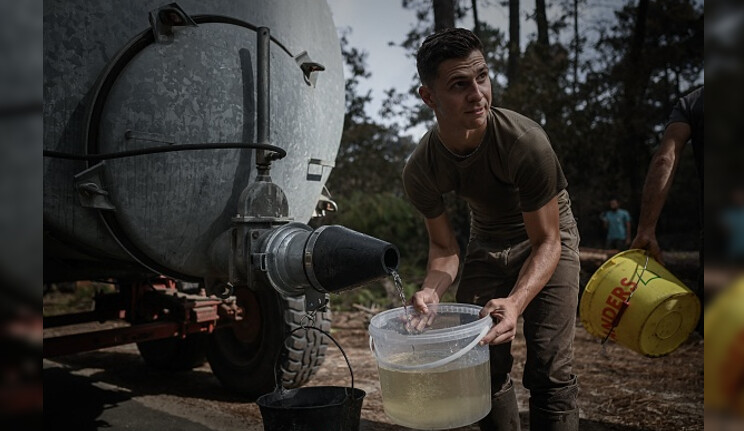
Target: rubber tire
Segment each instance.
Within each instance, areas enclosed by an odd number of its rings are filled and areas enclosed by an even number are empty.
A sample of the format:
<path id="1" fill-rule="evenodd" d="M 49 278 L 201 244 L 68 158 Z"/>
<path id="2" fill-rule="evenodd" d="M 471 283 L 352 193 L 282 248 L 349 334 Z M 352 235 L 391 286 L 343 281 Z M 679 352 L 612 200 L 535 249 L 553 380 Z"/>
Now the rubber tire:
<path id="1" fill-rule="evenodd" d="M 304 296 L 284 299 L 272 289 L 265 288 L 254 293 L 260 310 L 261 318 L 261 327 L 256 340 L 251 343 L 239 342 L 231 328 L 220 328 L 212 334 L 207 351 L 207 357 L 214 374 L 224 386 L 252 400 L 275 389 L 275 367 L 279 356 L 282 386 L 289 389 L 299 387 L 308 382 L 317 371 L 323 362 L 329 341 L 315 331 L 298 331 L 287 338 L 290 331 L 300 326 L 305 315 L 304 304 Z M 317 312 L 314 326 L 327 331 L 331 329 L 331 311 Z"/>
<path id="2" fill-rule="evenodd" d="M 208 334 L 192 334 L 183 339 L 177 338 L 169 338 L 136 343 L 140 354 L 147 365 L 155 369 L 162 371 L 173 371 L 178 372 L 189 371 L 206 363 L 206 353 L 209 340 Z"/>

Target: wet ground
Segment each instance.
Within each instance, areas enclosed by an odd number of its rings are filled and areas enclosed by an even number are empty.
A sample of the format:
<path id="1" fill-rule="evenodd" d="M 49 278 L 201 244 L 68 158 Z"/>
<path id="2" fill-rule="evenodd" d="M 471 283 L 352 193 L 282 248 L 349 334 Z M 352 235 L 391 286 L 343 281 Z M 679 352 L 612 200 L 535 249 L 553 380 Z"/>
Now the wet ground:
<path id="1" fill-rule="evenodd" d="M 259 407 L 223 389 L 206 364 L 188 373 L 165 374 L 151 370 L 143 363 L 134 344 L 97 351 L 44 360 L 45 429 L 106 430 L 263 430 Z M 646 358 L 618 345 L 609 344 L 604 355 L 598 341 L 578 326 L 575 344 L 575 369 L 580 381 L 581 430 L 703 430 L 703 341 L 695 334 L 671 355 L 660 358 Z M 366 330 L 369 315 L 361 312 L 344 312 L 334 314 L 333 335 L 345 349 L 354 370 L 356 386 L 366 392 L 362 412 L 361 431 L 381 431 L 407 429 L 392 424 L 383 411 L 375 360 L 369 350 Z M 334 347 L 329 347 L 327 359 L 310 385 L 349 386 L 348 369 L 340 353 Z M 514 342 L 513 351 L 515 358 L 513 379 L 520 383 L 525 349 L 521 335 Z M 528 429 L 527 394 L 518 382 L 517 391 L 524 430 Z M 475 425 L 458 429 L 476 431 Z"/>

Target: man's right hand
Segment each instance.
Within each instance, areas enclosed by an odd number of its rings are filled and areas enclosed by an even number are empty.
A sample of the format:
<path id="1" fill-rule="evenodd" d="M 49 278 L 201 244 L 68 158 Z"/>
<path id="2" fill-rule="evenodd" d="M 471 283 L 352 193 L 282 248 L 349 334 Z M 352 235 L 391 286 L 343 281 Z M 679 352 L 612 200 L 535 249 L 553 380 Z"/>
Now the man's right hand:
<path id="1" fill-rule="evenodd" d="M 655 234 L 646 234 L 639 232 L 633 241 L 630 248 L 633 249 L 643 249 L 648 251 L 649 255 L 659 262 L 660 264 L 664 264 L 663 260 L 662 253 L 657 240 Z"/>
<path id="2" fill-rule="evenodd" d="M 411 303 L 418 312 L 423 315 L 429 315 L 428 305 L 440 303 L 440 293 L 443 294 L 456 278 L 459 268 L 459 247 L 446 212 L 437 217 L 424 219 L 429 238 L 429 252 L 426 275 L 422 284 L 422 288 L 411 297 Z"/>
<path id="3" fill-rule="evenodd" d="M 414 294 L 411 300 L 412 305 L 419 313 L 424 314 L 429 314 L 429 310 L 428 305 L 437 304 L 439 303 L 439 296 L 434 289 L 430 288 L 423 288 Z"/>

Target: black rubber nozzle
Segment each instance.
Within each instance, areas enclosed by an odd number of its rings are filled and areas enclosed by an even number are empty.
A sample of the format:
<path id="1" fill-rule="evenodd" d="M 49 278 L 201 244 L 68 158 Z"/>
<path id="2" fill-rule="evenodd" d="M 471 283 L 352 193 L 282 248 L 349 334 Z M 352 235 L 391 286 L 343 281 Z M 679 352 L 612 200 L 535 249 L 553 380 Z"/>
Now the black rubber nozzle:
<path id="1" fill-rule="evenodd" d="M 390 276 L 392 272 L 397 270 L 400 257 L 398 249 L 392 244 L 338 225 L 328 225 L 319 228 L 311 233 L 305 246 L 305 269 L 308 279 L 313 287 L 323 292 L 334 293 L 353 288 L 384 277 Z"/>

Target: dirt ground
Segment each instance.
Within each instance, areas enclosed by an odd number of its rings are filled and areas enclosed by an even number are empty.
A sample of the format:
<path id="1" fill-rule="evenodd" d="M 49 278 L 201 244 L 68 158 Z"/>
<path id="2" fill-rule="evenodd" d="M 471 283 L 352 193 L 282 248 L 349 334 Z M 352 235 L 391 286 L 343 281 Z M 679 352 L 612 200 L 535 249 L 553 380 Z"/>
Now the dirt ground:
<path id="1" fill-rule="evenodd" d="M 579 376 L 580 386 L 579 404 L 582 430 L 703 430 L 703 340 L 694 333 L 682 346 L 670 355 L 660 358 L 647 358 L 619 345 L 608 343 L 604 354 L 598 339 L 590 335 L 581 326 L 576 327 L 574 372 Z M 380 423 L 390 423 L 384 413 L 379 389 L 376 363 L 369 351 L 366 329 L 369 317 L 359 313 L 338 313 L 334 318 L 334 336 L 345 349 L 352 365 L 358 386 L 368 392 L 361 416 Z M 524 429 L 528 429 L 528 393 L 521 385 L 521 381 L 525 352 L 524 338 L 520 332 L 513 344 L 512 351 L 515 359 L 512 377 L 516 382 L 518 400 Z M 348 385 L 348 374 L 342 356 L 332 349 L 325 364 L 320 370 L 313 384 Z M 372 429 L 381 431 L 398 428 L 381 427 Z M 477 430 L 476 425 L 459 430 Z"/>
<path id="2" fill-rule="evenodd" d="M 609 343 L 604 355 L 598 341 L 579 326 L 576 330 L 575 349 L 575 373 L 579 376 L 581 388 L 580 401 L 581 430 L 703 430 L 703 342 L 695 333 L 676 351 L 665 357 L 652 359 L 641 356 L 626 348 Z M 260 411 L 255 403 L 247 402 L 227 392 L 212 375 L 208 363 L 186 374 L 166 375 L 150 370 L 142 361 L 132 344 L 45 361 L 45 412 L 63 414 L 55 417 L 64 424 L 64 405 L 64 397 L 54 398 L 53 393 L 67 394 L 69 381 L 52 379 L 64 374 L 69 378 L 87 378 L 96 391 L 103 389 L 110 393 L 105 397 L 96 394 L 99 405 L 82 412 L 79 398 L 75 401 L 76 417 L 87 414 L 94 429 L 101 427 L 129 429 L 143 429 L 129 424 L 114 423 L 107 416 L 125 401 L 133 400 L 155 410 L 199 423 L 202 429 L 256 431 L 263 430 Z M 376 364 L 368 346 L 367 327 L 370 315 L 362 312 L 335 312 L 332 334 L 345 350 L 353 367 L 356 386 L 366 392 L 362 412 L 361 431 L 385 431 L 406 429 L 390 423 L 383 410 Z M 350 385 L 348 369 L 339 350 L 330 346 L 325 362 L 309 386 L 346 386 Z M 520 333 L 513 345 L 515 360 L 513 378 L 516 382 L 523 429 L 528 429 L 527 392 L 520 386 L 525 350 L 524 340 Z M 468 426 L 458 431 L 477 430 L 477 426 Z"/>
<path id="3" fill-rule="evenodd" d="M 217 381 L 207 363 L 187 373 L 166 374 L 152 370 L 144 364 L 135 345 L 130 344 L 96 351 L 76 354 L 44 361 L 45 419 L 48 429 L 70 429 L 71 423 L 77 429 L 152 429 L 156 423 L 159 429 L 241 431 L 263 431 L 261 415 L 258 406 L 229 392 Z M 576 324 L 574 373 L 579 376 L 580 429 L 589 431 L 608 430 L 703 430 L 704 350 L 702 338 L 695 333 L 673 353 L 661 358 L 648 358 L 611 342 L 602 350 L 599 341 Z M 373 313 L 362 311 L 334 312 L 332 334 L 344 349 L 353 367 L 355 386 L 365 391 L 360 431 L 385 431 L 406 429 L 392 423 L 384 413 L 376 363 L 369 349 L 367 327 Z M 330 344 L 326 360 L 308 386 L 350 386 L 349 372 L 340 352 Z M 511 349 L 515 359 L 512 377 L 515 382 L 523 430 L 528 428 L 528 394 L 521 384 L 525 352 L 524 338 L 520 332 Z M 692 253 L 668 254 L 669 268 L 686 282 L 695 283 L 698 256 Z M 606 250 L 582 250 L 582 286 L 600 264 L 611 256 Z M 81 300 L 70 293 L 52 292 L 44 298 L 45 308 L 66 301 L 76 304 Z M 472 425 L 457 431 L 475 431 L 479 427 Z M 45 330 L 45 337 L 53 335 L 58 329 Z M 70 391 L 78 391 L 74 397 L 69 397 Z M 81 393 L 90 395 L 87 400 Z"/>

